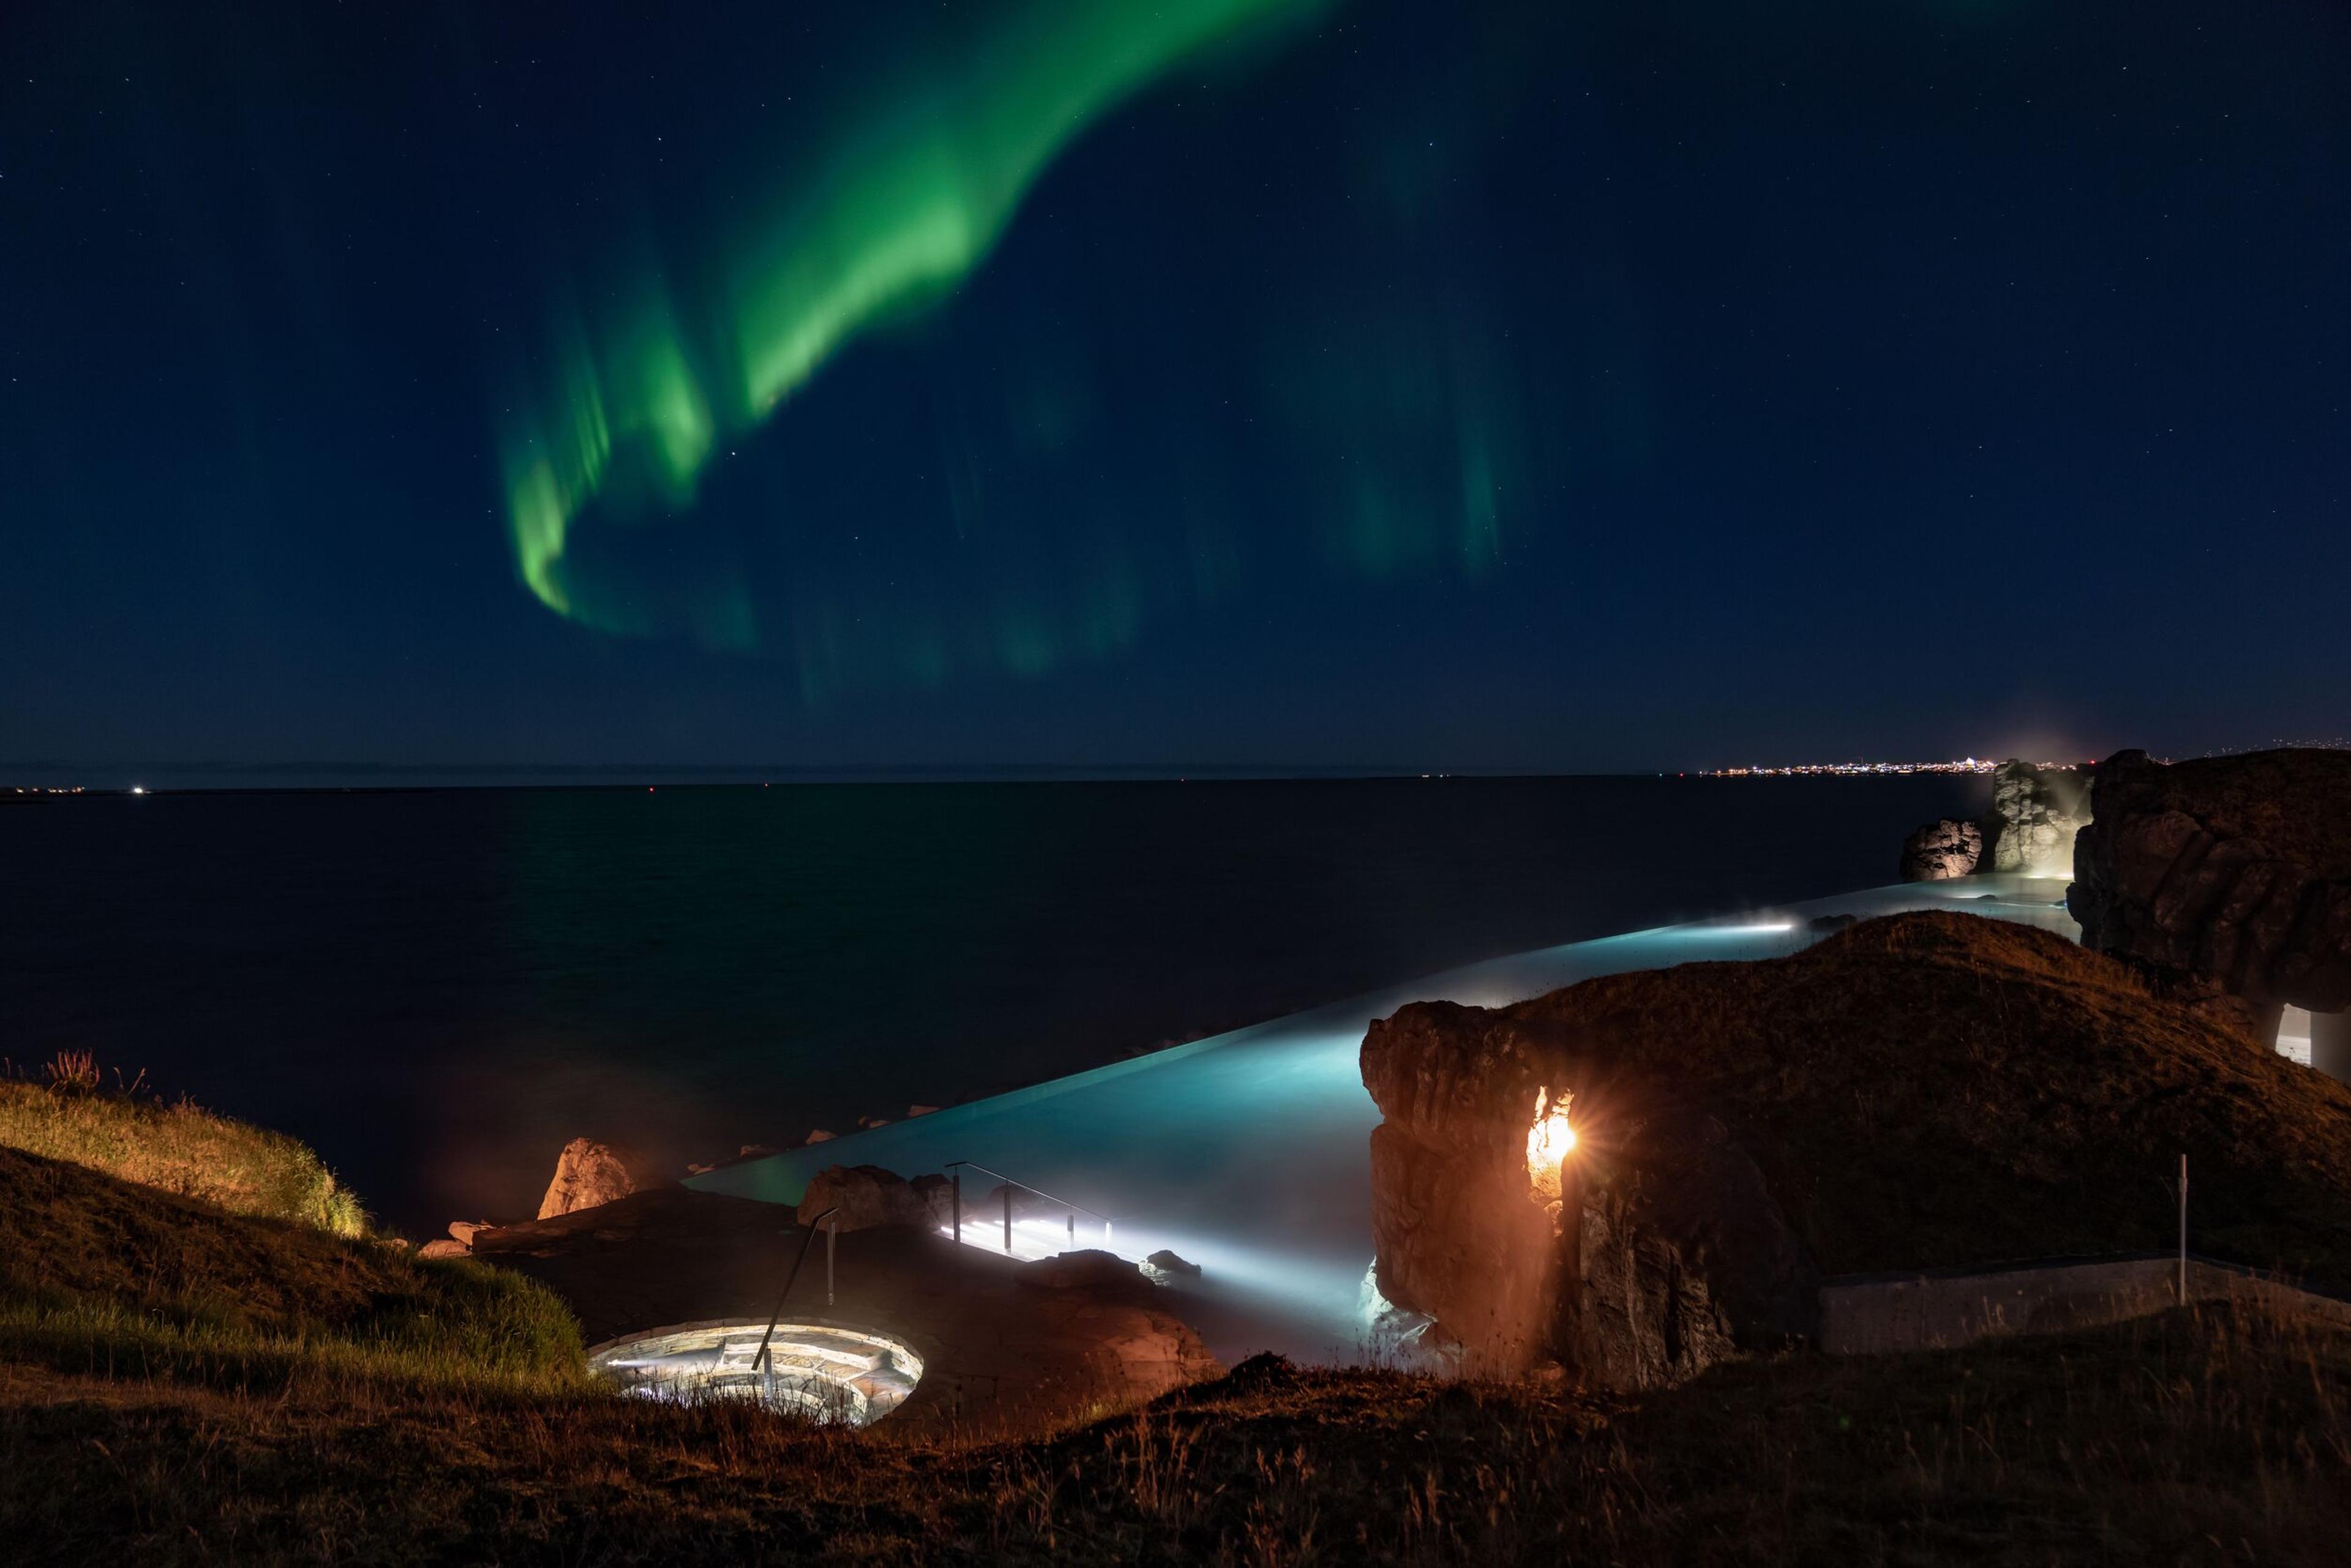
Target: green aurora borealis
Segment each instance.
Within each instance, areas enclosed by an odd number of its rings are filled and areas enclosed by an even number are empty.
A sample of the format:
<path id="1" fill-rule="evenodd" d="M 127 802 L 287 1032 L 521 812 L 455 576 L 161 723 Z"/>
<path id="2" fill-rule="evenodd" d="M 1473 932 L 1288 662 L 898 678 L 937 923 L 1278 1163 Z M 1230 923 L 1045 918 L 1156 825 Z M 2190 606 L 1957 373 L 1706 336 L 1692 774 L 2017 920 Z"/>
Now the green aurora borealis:
<path id="1" fill-rule="evenodd" d="M 746 652 L 777 644 L 774 607 L 758 602 L 734 563 L 719 560 L 695 580 L 665 590 L 582 563 L 575 546 L 583 528 L 694 529 L 699 482 L 719 441 L 747 440 L 859 335 L 935 308 L 990 253 L 1041 172 L 1075 137 L 1140 89 L 1211 47 L 1291 28 L 1324 9 L 1326 0 L 1088 0 L 1003 7 L 944 70 L 893 69 L 777 192 L 748 194 L 774 215 L 716 249 L 713 296 L 684 305 L 660 268 L 643 266 L 598 286 L 599 309 L 551 308 L 538 389 L 503 434 L 510 538 L 520 579 L 547 608 L 601 632 L 684 635 L 705 647 Z M 981 642 L 1003 668 L 1040 674 L 1072 645 L 1099 653 L 1133 636 L 1137 594 L 1121 568 L 1095 573 L 1087 606 L 1065 632 L 1039 604 L 999 604 Z M 970 640 L 893 605 L 873 607 L 904 633 L 877 667 L 865 650 L 842 648 L 843 618 L 805 602 L 796 615 L 800 656 L 834 671 L 802 675 L 812 699 L 852 664 L 930 684 L 963 660 Z M 791 518 L 791 527 L 824 527 L 827 519 Z"/>

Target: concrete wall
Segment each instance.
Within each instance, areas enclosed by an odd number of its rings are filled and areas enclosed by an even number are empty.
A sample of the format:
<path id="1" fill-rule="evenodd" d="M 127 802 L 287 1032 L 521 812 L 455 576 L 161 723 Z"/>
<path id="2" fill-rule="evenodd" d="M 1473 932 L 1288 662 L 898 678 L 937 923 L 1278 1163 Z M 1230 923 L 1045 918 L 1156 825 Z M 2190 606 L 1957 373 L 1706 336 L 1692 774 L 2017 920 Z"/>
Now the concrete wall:
<path id="1" fill-rule="evenodd" d="M 2107 1259 L 2033 1264 L 1976 1272 L 1852 1277 L 1825 1281 L 1821 1290 L 1823 1348 L 1832 1354 L 1886 1354 L 1956 1346 L 1995 1335 L 2046 1333 L 2126 1320 L 2166 1310 L 2176 1302 L 2178 1263 L 2175 1255 L 2139 1255 Z M 2321 1317 L 2351 1328 L 2351 1302 L 2314 1293 L 2241 1268 L 2190 1257 L 2187 1285 L 2190 1301 L 2258 1301 Z"/>

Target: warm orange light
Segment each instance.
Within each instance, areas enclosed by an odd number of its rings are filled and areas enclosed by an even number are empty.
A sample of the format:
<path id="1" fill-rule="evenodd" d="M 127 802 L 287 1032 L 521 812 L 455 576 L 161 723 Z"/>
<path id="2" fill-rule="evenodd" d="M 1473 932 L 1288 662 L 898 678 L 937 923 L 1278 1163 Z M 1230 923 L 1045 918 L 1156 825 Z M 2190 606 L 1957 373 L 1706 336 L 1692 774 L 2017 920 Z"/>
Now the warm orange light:
<path id="1" fill-rule="evenodd" d="M 1576 1147 L 1577 1137 L 1569 1117 L 1572 1092 L 1563 1092 L 1555 1102 L 1552 1101 L 1547 1088 L 1538 1090 L 1534 1117 L 1527 1139 L 1527 1164 L 1531 1180 L 1536 1190 L 1550 1198 L 1561 1195 L 1561 1170 L 1564 1160 Z"/>

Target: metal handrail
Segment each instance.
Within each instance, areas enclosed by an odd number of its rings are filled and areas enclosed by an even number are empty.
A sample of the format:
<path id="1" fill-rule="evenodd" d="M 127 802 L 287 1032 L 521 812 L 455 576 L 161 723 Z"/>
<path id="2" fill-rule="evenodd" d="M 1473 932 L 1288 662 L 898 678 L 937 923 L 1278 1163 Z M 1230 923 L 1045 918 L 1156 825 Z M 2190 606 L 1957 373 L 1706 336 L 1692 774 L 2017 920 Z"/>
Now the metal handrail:
<path id="1" fill-rule="evenodd" d="M 755 1375 L 761 1375 L 772 1369 L 771 1343 L 787 1299 L 819 1228 L 838 1211 L 838 1205 L 818 1214 L 810 1223 L 799 1253 L 780 1291 L 753 1362 L 752 1371 Z M 828 1273 L 827 1305 L 831 1305 L 832 1291 L 831 1271 L 833 1237 L 837 1230 L 828 1232 Z"/>
<path id="2" fill-rule="evenodd" d="M 952 1184 L 952 1238 L 960 1244 L 963 1238 L 962 1169 L 967 1168 L 998 1178 L 1004 1186 L 1003 1227 L 1003 1250 L 1010 1255 L 1013 1246 L 1013 1227 L 1011 1188 L 1019 1188 L 1071 1211 L 1068 1223 L 1070 1242 L 1075 1246 L 1075 1217 L 1080 1211 L 1102 1222 L 1105 1247 L 1111 1240 L 1113 1224 L 1111 1218 L 1100 1212 L 1060 1197 L 975 1162 L 961 1160 L 948 1163 L 945 1169 L 950 1174 Z"/>
<path id="3" fill-rule="evenodd" d="M 1084 1213 L 1106 1224 L 1111 1223 L 1110 1217 L 1060 1197 L 975 1162 L 955 1160 L 942 1168 L 949 1171 L 966 1167 L 994 1176 L 1005 1183 L 1045 1198 L 1056 1205 Z"/>

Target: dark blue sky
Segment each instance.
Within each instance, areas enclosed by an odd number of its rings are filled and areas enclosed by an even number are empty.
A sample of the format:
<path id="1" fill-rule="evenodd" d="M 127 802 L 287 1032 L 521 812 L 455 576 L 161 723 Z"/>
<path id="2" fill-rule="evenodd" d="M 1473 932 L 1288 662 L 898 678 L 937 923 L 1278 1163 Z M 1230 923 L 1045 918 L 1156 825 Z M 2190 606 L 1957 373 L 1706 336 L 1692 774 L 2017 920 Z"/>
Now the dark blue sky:
<path id="1" fill-rule="evenodd" d="M 2351 570 L 2349 14 L 2334 3 L 2061 5 L 1987 0 L 1537 4 L 1183 0 L 1165 8 L 1264 12 L 1236 33 L 1135 46 L 1083 0 L 827 8 L 705 5 L 190 5 L 26 0 L 0 21 L 0 761 L 348 760 L 386 763 L 1270 764 L 1609 770 L 1817 757 L 2214 747 L 2342 732 L 2351 659 L 2334 609 Z M 970 264 L 862 304 L 772 410 L 743 402 L 778 343 L 939 231 L 920 201 L 947 178 L 1001 223 L 955 234 Z M 514 498 L 535 454 L 572 452 L 588 405 L 611 438 L 536 595 Z M 707 443 L 673 474 L 650 455 L 681 428 Z"/>

